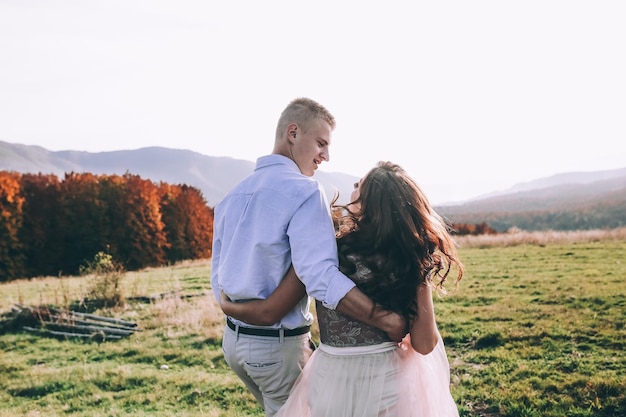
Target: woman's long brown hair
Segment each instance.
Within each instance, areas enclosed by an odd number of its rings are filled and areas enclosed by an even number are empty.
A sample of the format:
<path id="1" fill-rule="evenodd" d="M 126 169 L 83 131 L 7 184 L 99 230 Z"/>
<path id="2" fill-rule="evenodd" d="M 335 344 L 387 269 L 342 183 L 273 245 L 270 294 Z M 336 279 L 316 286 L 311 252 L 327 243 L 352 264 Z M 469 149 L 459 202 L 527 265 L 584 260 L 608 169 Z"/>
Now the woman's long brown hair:
<path id="1" fill-rule="evenodd" d="M 424 193 L 414 180 L 398 165 L 390 162 L 379 162 L 361 181 L 359 198 L 347 205 L 337 205 L 335 197 L 332 206 L 338 227 L 337 242 L 341 270 L 348 276 L 356 272 L 356 266 L 347 256 L 354 253 L 372 272 L 373 278 L 364 283 L 358 283 L 359 288 L 383 308 L 403 314 L 410 318 L 415 317 L 417 309 L 416 302 L 417 286 L 421 284 L 432 285 L 445 293 L 443 284 L 455 264 L 458 272 L 455 282 L 455 287 L 463 276 L 463 266 L 457 255 L 456 245 L 443 220 L 431 207 Z M 353 203 L 360 203 L 360 210 L 355 212 Z"/>

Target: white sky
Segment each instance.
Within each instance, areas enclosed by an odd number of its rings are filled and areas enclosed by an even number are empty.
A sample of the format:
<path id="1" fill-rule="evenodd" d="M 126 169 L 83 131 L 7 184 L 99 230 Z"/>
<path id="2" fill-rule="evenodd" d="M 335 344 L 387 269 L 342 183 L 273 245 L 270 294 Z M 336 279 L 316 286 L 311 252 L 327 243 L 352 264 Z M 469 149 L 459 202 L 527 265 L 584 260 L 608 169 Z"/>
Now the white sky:
<path id="1" fill-rule="evenodd" d="M 398 162 L 423 186 L 433 203 L 461 200 L 553 174 L 572 171 L 593 171 L 626 167 L 626 4 L 623 0 L 429 1 L 335 1 L 89 0 L 0 0 L 0 140 L 58 150 L 110 151 L 155 146 L 193 150 L 210 156 L 226 156 L 253 161 L 272 150 L 275 125 L 280 112 L 295 97 L 308 96 L 324 104 L 337 117 L 330 162 L 321 169 L 361 176 L 380 159 Z"/>

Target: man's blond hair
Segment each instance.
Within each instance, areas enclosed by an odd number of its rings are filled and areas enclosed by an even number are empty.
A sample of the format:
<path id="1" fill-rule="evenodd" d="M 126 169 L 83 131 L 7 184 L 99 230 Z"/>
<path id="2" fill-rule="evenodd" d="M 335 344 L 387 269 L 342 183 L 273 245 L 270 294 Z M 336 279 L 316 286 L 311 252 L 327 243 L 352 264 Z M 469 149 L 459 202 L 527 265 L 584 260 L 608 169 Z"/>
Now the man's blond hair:
<path id="1" fill-rule="evenodd" d="M 321 118 L 327 122 L 333 131 L 336 125 L 335 117 L 323 106 L 314 100 L 307 98 L 296 98 L 290 102 L 286 108 L 282 112 L 277 125 L 276 136 L 277 140 L 284 135 L 289 124 L 296 123 L 305 133 L 309 126 L 309 122 L 318 118 Z"/>

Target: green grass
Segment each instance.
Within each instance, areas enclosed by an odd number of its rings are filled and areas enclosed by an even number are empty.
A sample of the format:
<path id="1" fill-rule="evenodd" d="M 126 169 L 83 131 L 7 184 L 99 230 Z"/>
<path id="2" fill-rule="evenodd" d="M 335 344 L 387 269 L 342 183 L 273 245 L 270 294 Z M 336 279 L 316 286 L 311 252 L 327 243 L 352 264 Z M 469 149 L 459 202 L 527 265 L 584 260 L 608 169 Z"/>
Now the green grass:
<path id="1" fill-rule="evenodd" d="M 458 293 L 437 303 L 439 324 L 451 358 L 453 393 L 464 416 L 480 415 L 479 409 L 486 415 L 517 416 L 611 416 L 626 415 L 626 358 L 623 353 L 626 349 L 626 243 L 621 240 L 580 244 L 530 245 L 485 249 L 466 249 L 461 252 L 468 272 Z"/>
<path id="2" fill-rule="evenodd" d="M 436 301 L 438 321 L 451 363 L 452 392 L 462 416 L 553 417 L 626 416 L 626 266 L 626 240 L 608 240 L 582 243 L 529 244 L 505 247 L 460 248 L 467 272 L 457 292 Z M 126 297 L 178 291 L 193 295 L 206 291 L 208 295 L 185 298 L 167 298 L 149 303 L 130 302 L 123 308 L 96 312 L 138 322 L 142 331 L 120 341 L 96 342 L 51 339 L 11 329 L 0 336 L 0 417 L 17 416 L 264 416 L 261 408 L 225 364 L 221 350 L 222 316 L 209 293 L 210 264 L 205 261 L 128 273 L 122 282 Z M 0 285 L 0 312 L 8 312 L 14 304 L 67 306 L 85 294 L 85 278 L 71 277 L 17 281 Z"/>

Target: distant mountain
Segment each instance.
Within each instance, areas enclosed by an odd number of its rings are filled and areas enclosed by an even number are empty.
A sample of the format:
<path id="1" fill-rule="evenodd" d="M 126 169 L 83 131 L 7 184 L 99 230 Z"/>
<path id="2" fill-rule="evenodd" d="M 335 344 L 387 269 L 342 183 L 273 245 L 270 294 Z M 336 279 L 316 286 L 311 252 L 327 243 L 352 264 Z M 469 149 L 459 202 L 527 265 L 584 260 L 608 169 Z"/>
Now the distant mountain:
<path id="1" fill-rule="evenodd" d="M 502 232 L 513 226 L 528 230 L 552 229 L 557 230 L 626 227 L 626 168 L 616 170 L 564 173 L 516 185 L 507 190 L 472 199 L 458 204 L 437 206 L 436 210 L 452 222 L 475 224 L 485 222 Z M 191 151 L 158 147 L 151 147 L 133 150 L 94 153 L 74 151 L 49 151 L 41 147 L 9 143 L 0 141 L 0 170 L 16 171 L 22 173 L 55 173 L 61 180 L 68 172 L 89 172 L 95 174 L 123 174 L 128 172 L 156 182 L 162 181 L 172 184 L 185 184 L 199 188 L 210 206 L 217 204 L 234 185 L 254 170 L 254 162 L 226 157 L 212 157 Z M 352 184 L 359 178 L 347 174 L 318 171 L 315 176 L 323 185 L 330 200 L 336 191 L 340 192 L 341 202 L 346 202 L 352 189 Z"/>
<path id="2" fill-rule="evenodd" d="M 462 204 L 438 207 L 437 211 L 452 222 L 476 224 L 485 222 L 500 232 L 516 227 L 526 230 L 572 230 L 626 227 L 626 168 L 614 170 L 585 173 L 565 173 L 514 186 L 508 190 L 468 201 Z"/>
<path id="3" fill-rule="evenodd" d="M 17 144 L 0 141 L 0 170 L 28 173 L 37 173 L 54 174 L 63 180 L 65 173 L 76 172 L 89 172 L 95 174 L 115 174 L 122 175 L 128 172 L 157 183 L 161 181 L 171 184 L 186 184 L 200 189 L 210 207 L 216 205 L 233 186 L 252 172 L 255 166 L 254 162 L 226 157 L 213 157 L 191 151 L 158 147 L 151 147 L 133 150 L 91 153 L 79 151 L 49 151 L 41 147 Z M 330 201 L 336 190 L 340 192 L 341 201 L 346 201 L 349 197 L 354 183 L 359 177 L 341 173 L 331 173 L 319 171 L 314 176 L 324 187 Z"/>
<path id="4" fill-rule="evenodd" d="M 573 172 L 563 173 L 518 184 L 506 190 L 487 194 L 471 199 L 472 200 L 484 200 L 491 197 L 514 194 L 527 191 L 531 191 L 544 189 L 548 189 L 565 185 L 586 185 L 605 180 L 619 179 L 621 177 L 626 177 L 626 168 L 589 172 Z"/>

